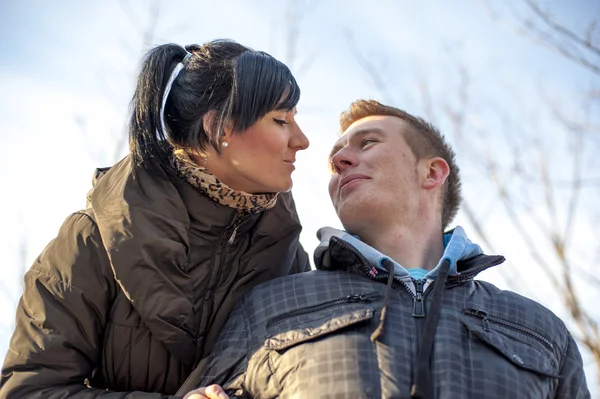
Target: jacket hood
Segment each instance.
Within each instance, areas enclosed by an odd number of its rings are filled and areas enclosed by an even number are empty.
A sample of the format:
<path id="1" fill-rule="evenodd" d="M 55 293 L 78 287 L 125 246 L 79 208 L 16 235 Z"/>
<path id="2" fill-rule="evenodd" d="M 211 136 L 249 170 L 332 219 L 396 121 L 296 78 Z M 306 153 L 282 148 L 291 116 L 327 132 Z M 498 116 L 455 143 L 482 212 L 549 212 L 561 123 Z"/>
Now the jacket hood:
<path id="1" fill-rule="evenodd" d="M 155 337 L 161 341 L 175 356 L 189 361 L 196 351 L 192 331 L 186 331 L 186 327 L 193 316 L 193 304 L 187 299 L 192 297 L 192 287 L 184 270 L 188 256 L 188 230 L 190 219 L 184 202 L 165 172 L 154 172 L 151 176 L 147 171 L 136 168 L 135 173 L 131 158 L 127 157 L 108 170 L 97 171 L 94 180 L 96 184 L 89 196 L 89 201 L 117 282 L 127 297 Z M 159 290 L 162 295 L 154 295 Z"/>

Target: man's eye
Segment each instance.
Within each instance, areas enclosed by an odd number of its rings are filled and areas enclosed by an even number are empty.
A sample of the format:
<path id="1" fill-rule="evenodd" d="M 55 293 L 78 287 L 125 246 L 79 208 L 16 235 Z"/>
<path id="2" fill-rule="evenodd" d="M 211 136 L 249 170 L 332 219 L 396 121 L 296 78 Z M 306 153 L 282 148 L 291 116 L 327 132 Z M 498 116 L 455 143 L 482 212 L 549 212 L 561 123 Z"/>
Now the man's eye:
<path id="1" fill-rule="evenodd" d="M 284 120 L 273 118 L 274 121 L 281 126 L 288 124 L 289 123 Z"/>
<path id="2" fill-rule="evenodd" d="M 364 147 L 370 144 L 375 143 L 378 141 L 375 139 L 364 139 L 361 143 L 361 147 Z"/>

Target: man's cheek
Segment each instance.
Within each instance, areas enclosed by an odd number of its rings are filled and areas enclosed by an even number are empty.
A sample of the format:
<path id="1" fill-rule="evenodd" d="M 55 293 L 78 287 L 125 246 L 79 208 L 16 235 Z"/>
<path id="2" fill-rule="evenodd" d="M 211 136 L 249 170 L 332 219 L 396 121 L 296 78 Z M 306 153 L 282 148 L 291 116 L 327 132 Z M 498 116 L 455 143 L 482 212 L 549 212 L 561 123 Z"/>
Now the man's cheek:
<path id="1" fill-rule="evenodd" d="M 328 187 L 328 191 L 331 198 L 333 199 L 334 197 L 334 193 L 336 185 L 335 181 L 337 180 L 333 177 L 330 180 Z"/>

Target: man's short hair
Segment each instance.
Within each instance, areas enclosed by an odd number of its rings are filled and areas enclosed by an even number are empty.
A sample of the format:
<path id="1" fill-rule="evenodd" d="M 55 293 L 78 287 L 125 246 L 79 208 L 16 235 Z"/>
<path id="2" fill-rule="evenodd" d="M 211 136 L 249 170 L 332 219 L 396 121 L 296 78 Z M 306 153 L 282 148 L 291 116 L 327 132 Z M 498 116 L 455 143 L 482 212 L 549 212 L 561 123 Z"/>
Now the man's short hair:
<path id="1" fill-rule="evenodd" d="M 340 118 L 340 126 L 343 133 L 352 123 L 369 116 L 392 116 L 397 117 L 408 123 L 410 127 L 404 135 L 405 140 L 417 159 L 440 157 L 446 160 L 450 168 L 449 175 L 445 183 L 445 187 L 443 191 L 442 214 L 442 229 L 446 229 L 455 216 L 460 206 L 461 198 L 461 184 L 458 167 L 455 160 L 455 153 L 438 129 L 423 119 L 412 115 L 403 110 L 384 105 L 374 100 L 357 100 L 351 104 L 348 110 L 341 113 Z"/>

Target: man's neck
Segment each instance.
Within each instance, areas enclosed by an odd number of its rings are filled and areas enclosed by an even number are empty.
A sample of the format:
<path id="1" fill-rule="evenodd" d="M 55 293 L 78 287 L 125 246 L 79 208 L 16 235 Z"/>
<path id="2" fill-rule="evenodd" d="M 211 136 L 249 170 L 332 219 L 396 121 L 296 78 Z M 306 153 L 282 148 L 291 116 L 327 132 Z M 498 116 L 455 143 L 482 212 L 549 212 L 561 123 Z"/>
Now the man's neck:
<path id="1" fill-rule="evenodd" d="M 433 229 L 427 229 L 424 225 L 417 229 L 410 229 L 403 226 L 392 226 L 386 229 L 376 228 L 370 229 L 373 234 L 360 235 L 361 240 L 376 249 L 380 252 L 390 257 L 406 268 L 421 268 L 427 270 L 433 269 L 437 264 L 443 254 L 444 249 L 443 240 L 443 235 L 439 228 Z"/>

